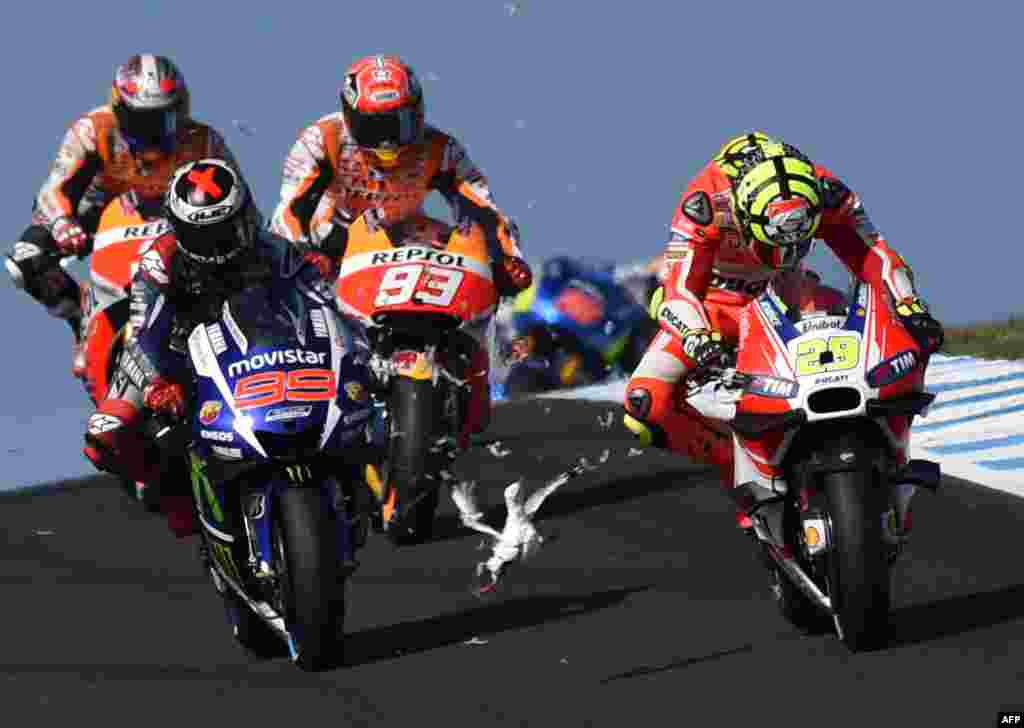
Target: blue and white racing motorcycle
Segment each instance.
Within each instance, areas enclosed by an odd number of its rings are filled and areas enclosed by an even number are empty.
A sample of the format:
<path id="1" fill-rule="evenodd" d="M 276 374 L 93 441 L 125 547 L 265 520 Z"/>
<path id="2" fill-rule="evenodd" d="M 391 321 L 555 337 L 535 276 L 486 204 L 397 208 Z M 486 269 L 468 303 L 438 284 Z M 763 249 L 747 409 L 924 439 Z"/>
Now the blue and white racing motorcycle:
<path id="1" fill-rule="evenodd" d="M 240 292 L 225 302 L 217 320 L 194 328 L 188 342 L 196 405 L 190 421 L 191 478 L 211 579 L 224 600 L 236 639 L 251 652 L 264 657 L 288 652 L 299 668 L 316 671 L 340 659 L 346 580 L 355 565 L 355 552 L 366 540 L 370 494 L 362 476 L 364 464 L 375 459 L 367 440 L 367 423 L 371 413 L 370 378 L 364 338 L 313 293 L 280 281 Z"/>
<path id="2" fill-rule="evenodd" d="M 659 329 L 657 322 L 649 316 L 646 307 L 647 290 L 638 296 L 616 273 L 614 266 L 592 264 L 562 256 L 545 261 L 532 286 L 515 297 L 504 338 L 515 340 L 512 363 L 503 384 L 503 393 L 509 397 L 599 382 L 632 373 Z"/>

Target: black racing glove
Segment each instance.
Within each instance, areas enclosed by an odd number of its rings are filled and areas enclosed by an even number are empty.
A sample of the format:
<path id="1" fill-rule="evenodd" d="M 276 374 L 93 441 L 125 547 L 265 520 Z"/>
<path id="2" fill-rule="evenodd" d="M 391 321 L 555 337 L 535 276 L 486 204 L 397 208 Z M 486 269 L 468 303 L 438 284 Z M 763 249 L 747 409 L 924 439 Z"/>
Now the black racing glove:
<path id="1" fill-rule="evenodd" d="M 688 329 L 682 340 L 684 353 L 693 361 L 696 368 L 703 368 L 709 366 L 716 366 L 723 367 L 728 366 L 730 359 L 729 348 L 724 344 L 720 333 L 707 329 Z"/>
<path id="2" fill-rule="evenodd" d="M 944 331 L 942 325 L 936 319 L 931 316 L 925 303 L 919 297 L 908 297 L 899 302 L 895 309 L 903 324 L 925 354 L 930 355 L 941 349 L 944 342 Z"/>

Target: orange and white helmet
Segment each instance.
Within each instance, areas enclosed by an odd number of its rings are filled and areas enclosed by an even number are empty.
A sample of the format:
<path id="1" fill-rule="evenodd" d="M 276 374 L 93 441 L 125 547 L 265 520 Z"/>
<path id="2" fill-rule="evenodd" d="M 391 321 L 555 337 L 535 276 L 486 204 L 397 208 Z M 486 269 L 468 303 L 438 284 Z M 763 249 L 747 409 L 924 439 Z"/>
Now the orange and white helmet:
<path id="1" fill-rule="evenodd" d="M 158 150 L 165 153 L 171 152 L 175 145 L 178 125 L 190 114 L 189 94 L 183 77 L 175 65 L 167 57 L 148 54 L 141 54 L 133 56 L 116 70 L 111 90 L 111 103 L 121 133 L 133 153 L 149 150 Z"/>
<path id="2" fill-rule="evenodd" d="M 397 56 L 377 55 L 358 60 L 346 71 L 341 94 L 341 106 L 350 135 L 357 146 L 372 152 L 384 167 L 395 164 L 402 150 L 422 141 L 425 124 L 424 102 L 422 88 L 413 70 Z"/>

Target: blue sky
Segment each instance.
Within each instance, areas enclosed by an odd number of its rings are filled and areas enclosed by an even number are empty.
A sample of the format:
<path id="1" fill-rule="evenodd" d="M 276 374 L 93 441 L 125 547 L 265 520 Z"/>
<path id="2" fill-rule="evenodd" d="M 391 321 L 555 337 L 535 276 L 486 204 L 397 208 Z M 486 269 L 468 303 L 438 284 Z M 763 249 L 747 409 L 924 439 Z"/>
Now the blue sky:
<path id="1" fill-rule="evenodd" d="M 177 61 L 192 89 L 194 115 L 224 131 L 267 214 L 277 202 L 282 160 L 301 128 L 336 107 L 344 67 L 361 55 L 390 51 L 405 56 L 424 80 L 430 122 L 459 136 L 491 181 L 498 201 L 519 223 L 530 258 L 565 253 L 627 261 L 661 252 L 673 208 L 688 180 L 728 137 L 755 128 L 783 137 L 826 165 L 861 194 L 876 224 L 914 268 L 921 290 L 942 320 L 959 324 L 1022 311 L 1017 269 L 1024 260 L 1015 226 L 1005 227 L 1020 198 L 1020 6 L 1015 3 L 788 2 L 670 3 L 654 0 L 619 3 L 523 0 L 512 13 L 504 0 L 370 3 L 261 4 L 220 0 L 199 6 L 177 3 L 21 4 L 0 45 L 0 72 L 7 103 L 6 191 L 0 207 L 12 243 L 26 224 L 31 202 L 67 126 L 76 116 L 105 101 L 114 67 L 135 52 L 165 53 Z M 62 450 L 76 454 L 82 426 L 57 410 L 87 406 L 84 394 L 68 374 L 68 330 L 7 284 L 0 284 L 0 298 L 19 343 L 2 368 L 9 386 L 4 418 L 22 427 L 45 422 Z M 835 281 L 837 270 L 820 250 L 814 260 Z M 0 462 L 25 456 L 0 451 Z"/>

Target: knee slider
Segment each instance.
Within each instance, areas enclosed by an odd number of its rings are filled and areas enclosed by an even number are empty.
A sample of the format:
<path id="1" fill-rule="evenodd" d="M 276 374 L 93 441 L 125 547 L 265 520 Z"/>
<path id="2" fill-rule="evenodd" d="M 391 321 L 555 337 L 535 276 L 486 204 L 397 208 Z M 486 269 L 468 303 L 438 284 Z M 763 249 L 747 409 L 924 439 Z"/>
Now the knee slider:
<path id="1" fill-rule="evenodd" d="M 627 393 L 625 408 L 626 412 L 623 421 L 625 427 L 638 437 L 644 446 L 664 447 L 667 439 L 662 428 L 648 420 L 652 407 L 652 396 L 648 389 L 641 387 L 633 387 Z"/>
<path id="2" fill-rule="evenodd" d="M 141 413 L 132 403 L 124 400 L 109 399 L 103 401 L 89 419 L 85 436 L 87 446 L 83 451 L 86 456 L 98 469 L 135 480 L 146 481 L 150 475 L 150 466 L 156 463 L 148 443 L 141 431 Z"/>

